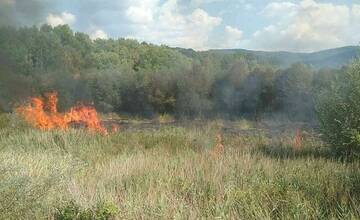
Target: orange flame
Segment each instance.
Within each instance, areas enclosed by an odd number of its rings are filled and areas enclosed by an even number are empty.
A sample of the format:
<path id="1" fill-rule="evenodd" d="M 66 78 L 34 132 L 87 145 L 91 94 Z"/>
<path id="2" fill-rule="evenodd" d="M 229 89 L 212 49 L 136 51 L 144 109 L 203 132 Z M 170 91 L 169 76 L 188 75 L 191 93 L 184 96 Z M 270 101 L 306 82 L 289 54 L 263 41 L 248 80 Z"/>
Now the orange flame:
<path id="1" fill-rule="evenodd" d="M 120 126 L 115 124 L 112 124 L 111 128 L 111 132 L 113 133 L 117 133 L 119 130 Z"/>
<path id="2" fill-rule="evenodd" d="M 217 133 L 216 138 L 216 145 L 212 150 L 210 153 L 212 156 L 216 156 L 223 155 L 225 151 L 225 148 L 223 144 L 223 141 L 221 133 L 219 133 L 221 132 Z"/>
<path id="3" fill-rule="evenodd" d="M 45 94 L 45 102 L 41 97 L 36 97 L 30 98 L 29 104 L 20 107 L 15 110 L 26 119 L 25 120 L 38 129 L 45 130 L 60 129 L 64 130 L 68 129 L 71 123 L 79 123 L 84 124 L 89 131 L 98 132 L 104 135 L 108 135 L 108 131 L 101 125 L 101 122 L 97 115 L 95 108 L 87 106 L 79 106 L 73 107 L 67 112 L 62 114 L 57 111 L 57 103 L 58 101 L 57 92 L 51 92 Z"/>

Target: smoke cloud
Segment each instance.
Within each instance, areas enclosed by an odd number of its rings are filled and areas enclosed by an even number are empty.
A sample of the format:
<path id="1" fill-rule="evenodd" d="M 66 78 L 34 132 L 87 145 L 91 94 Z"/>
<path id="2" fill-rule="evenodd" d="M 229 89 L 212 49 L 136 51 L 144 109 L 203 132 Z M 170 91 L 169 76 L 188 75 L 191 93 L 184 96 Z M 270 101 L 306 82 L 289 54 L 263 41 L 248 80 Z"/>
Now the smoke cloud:
<path id="1" fill-rule="evenodd" d="M 49 7 L 50 3 L 50 0 L 0 0 L 0 26 L 19 26 L 32 25 L 41 23 L 45 14 L 45 9 Z"/>

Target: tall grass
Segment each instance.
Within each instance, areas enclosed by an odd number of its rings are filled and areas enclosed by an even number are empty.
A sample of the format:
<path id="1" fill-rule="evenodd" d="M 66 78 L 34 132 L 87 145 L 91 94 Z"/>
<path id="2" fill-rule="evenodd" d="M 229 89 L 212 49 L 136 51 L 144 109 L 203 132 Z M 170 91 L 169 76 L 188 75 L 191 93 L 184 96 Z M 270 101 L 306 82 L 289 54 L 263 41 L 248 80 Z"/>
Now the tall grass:
<path id="1" fill-rule="evenodd" d="M 360 219 L 360 161 L 342 162 L 330 156 L 317 138 L 312 136 L 306 137 L 300 150 L 294 151 L 292 147 L 292 137 L 290 131 L 275 137 L 269 137 L 262 133 L 241 135 L 230 133 L 223 134 L 225 154 L 214 156 L 209 153 L 216 144 L 215 137 L 222 122 L 210 122 L 202 126 L 172 127 L 164 127 L 159 130 L 123 130 L 108 137 L 93 135 L 81 130 L 42 132 L 28 127 L 12 115 L 0 116 L 0 219 L 71 219 L 83 217 L 91 219 L 216 219 Z M 244 129 L 244 121 L 237 125 Z"/>

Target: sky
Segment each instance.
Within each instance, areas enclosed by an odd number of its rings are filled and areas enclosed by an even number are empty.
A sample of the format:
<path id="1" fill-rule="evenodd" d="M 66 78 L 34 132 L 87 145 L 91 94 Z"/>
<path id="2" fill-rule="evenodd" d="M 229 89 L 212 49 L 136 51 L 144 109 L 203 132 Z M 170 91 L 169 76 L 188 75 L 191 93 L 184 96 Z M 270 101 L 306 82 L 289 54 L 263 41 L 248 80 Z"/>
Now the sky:
<path id="1" fill-rule="evenodd" d="M 40 25 L 46 23 L 53 26 L 67 24 L 75 30 L 88 33 L 92 39 L 103 38 L 130 38 L 157 44 L 162 44 L 175 47 L 191 48 L 197 50 L 242 48 L 255 50 L 280 51 L 309 52 L 350 45 L 359 45 L 360 39 L 360 0 L 218 0 L 78 0 L 0 0 L 0 23 L 12 23 L 18 25 Z"/>

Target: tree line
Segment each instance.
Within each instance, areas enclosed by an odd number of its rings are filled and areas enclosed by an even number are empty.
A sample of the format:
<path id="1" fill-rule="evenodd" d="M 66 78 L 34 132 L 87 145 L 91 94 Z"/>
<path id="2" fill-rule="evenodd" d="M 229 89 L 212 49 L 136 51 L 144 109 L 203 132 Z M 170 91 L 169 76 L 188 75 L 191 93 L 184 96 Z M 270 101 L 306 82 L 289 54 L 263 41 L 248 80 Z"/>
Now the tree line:
<path id="1" fill-rule="evenodd" d="M 29 96 L 40 95 L 49 90 L 56 90 L 59 94 L 60 108 L 64 110 L 79 102 L 93 105 L 100 111 L 105 113 L 112 112 L 150 117 L 160 114 L 171 114 L 177 117 L 248 117 L 260 118 L 265 114 L 280 113 L 294 119 L 311 120 L 315 114 L 314 96 L 320 91 L 330 86 L 334 78 L 347 67 L 339 70 L 331 69 L 316 70 L 299 62 L 284 70 L 274 63 L 244 53 L 224 54 L 209 52 L 197 52 L 190 50 L 160 46 L 128 39 L 91 40 L 87 34 L 75 32 L 66 25 L 54 27 L 44 25 L 40 27 L 0 27 L 0 111 L 10 111 Z"/>

